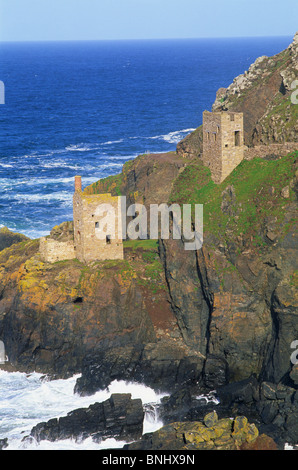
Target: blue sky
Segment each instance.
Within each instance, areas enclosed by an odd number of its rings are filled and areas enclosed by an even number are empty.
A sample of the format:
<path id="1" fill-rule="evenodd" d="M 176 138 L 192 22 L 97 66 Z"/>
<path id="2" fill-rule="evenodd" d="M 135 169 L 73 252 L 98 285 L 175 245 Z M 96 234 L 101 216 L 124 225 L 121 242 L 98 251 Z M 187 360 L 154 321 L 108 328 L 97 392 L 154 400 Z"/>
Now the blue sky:
<path id="1" fill-rule="evenodd" d="M 298 27 L 298 0 L 238 0 L 52 0 L 0 0 L 0 40 L 4 41 L 45 40 L 77 40 L 183 38 L 216 37 L 269 36 L 293 36 Z"/>

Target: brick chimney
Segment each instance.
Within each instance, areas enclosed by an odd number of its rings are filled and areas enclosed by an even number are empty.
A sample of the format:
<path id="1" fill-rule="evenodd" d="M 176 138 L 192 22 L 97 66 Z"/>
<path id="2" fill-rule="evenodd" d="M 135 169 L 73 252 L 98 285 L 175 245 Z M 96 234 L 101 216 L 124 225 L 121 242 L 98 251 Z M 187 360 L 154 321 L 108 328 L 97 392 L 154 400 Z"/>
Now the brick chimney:
<path id="1" fill-rule="evenodd" d="M 75 176 L 75 191 L 82 191 L 82 181 L 81 176 Z"/>

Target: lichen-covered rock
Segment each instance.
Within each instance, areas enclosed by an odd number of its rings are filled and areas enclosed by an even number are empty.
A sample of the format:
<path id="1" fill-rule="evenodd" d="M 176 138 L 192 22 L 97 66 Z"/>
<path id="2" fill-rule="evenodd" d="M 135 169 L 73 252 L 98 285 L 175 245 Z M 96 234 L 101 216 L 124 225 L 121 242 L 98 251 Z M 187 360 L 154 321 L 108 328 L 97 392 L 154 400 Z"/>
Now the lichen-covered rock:
<path id="1" fill-rule="evenodd" d="M 240 446 L 241 446 L 243 442 L 245 442 L 249 443 L 254 441 L 257 437 L 259 433 L 257 428 L 254 423 L 250 424 L 248 422 L 247 418 L 243 416 L 240 416 L 235 418 L 233 424 L 233 429 L 232 436 L 236 443 Z"/>
<path id="2" fill-rule="evenodd" d="M 150 450 L 164 450 L 168 449 L 183 450 L 239 450 L 241 446 L 254 443 L 258 437 L 258 430 L 254 423 L 249 423 L 246 417 L 238 416 L 233 419 L 228 418 L 218 419 L 215 412 L 205 416 L 203 422 L 176 422 L 166 425 L 156 432 L 149 434 L 143 436 L 141 440 L 124 447 L 129 450 L 139 450 L 143 449 Z M 261 448 L 261 441 L 259 445 Z"/>
<path id="3" fill-rule="evenodd" d="M 204 423 L 207 428 L 212 427 L 216 425 L 218 421 L 218 416 L 216 412 L 214 411 L 212 412 L 207 414 L 204 419 Z"/>

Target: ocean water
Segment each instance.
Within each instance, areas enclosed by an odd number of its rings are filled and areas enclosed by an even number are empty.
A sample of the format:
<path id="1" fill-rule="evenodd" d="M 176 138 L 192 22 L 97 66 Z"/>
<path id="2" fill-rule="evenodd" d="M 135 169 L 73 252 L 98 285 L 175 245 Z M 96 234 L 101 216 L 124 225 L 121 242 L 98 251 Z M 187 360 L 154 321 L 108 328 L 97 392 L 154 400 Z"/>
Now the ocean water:
<path id="1" fill-rule="evenodd" d="M 30 435 L 31 428 L 40 422 L 47 421 L 52 418 L 58 418 L 77 408 L 87 407 L 96 402 L 101 402 L 109 398 L 112 393 L 131 393 L 132 398 L 141 398 L 144 408 L 148 407 L 144 420 L 143 433 L 152 432 L 161 427 L 162 423 L 154 411 L 155 406 L 159 404 L 163 395 L 155 392 L 150 388 L 133 382 L 113 381 L 106 390 L 100 391 L 91 396 L 82 397 L 74 393 L 74 387 L 79 374 L 68 379 L 48 380 L 40 374 L 36 373 L 28 374 L 16 372 L 0 371 L 0 439 L 8 438 L 8 450 L 85 450 L 113 448 L 122 448 L 125 443 L 112 438 L 104 440 L 100 443 L 95 443 L 91 437 L 82 441 L 69 439 L 55 442 L 44 441 L 38 442 L 31 439 L 23 439 Z"/>
<path id="2" fill-rule="evenodd" d="M 19 372 L 9 372 L 0 370 L 0 439 L 8 438 L 8 447 L 4 450 L 96 450 L 112 448 L 122 448 L 126 442 L 117 440 L 113 438 L 105 439 L 98 443 L 94 442 L 91 437 L 84 440 L 76 440 L 70 439 L 53 442 L 47 441 L 38 442 L 32 438 L 28 439 L 31 430 L 36 424 L 54 418 L 58 418 L 77 408 L 84 408 L 96 402 L 101 402 L 108 399 L 112 393 L 131 393 L 132 399 L 141 398 L 145 414 L 143 426 L 143 434 L 153 432 L 162 427 L 163 423 L 159 416 L 158 407 L 162 399 L 166 394 L 156 392 L 149 387 L 135 382 L 114 381 L 104 390 L 99 391 L 92 395 L 83 397 L 74 393 L 75 384 L 80 375 L 75 375 L 68 379 L 62 379 L 50 380 L 45 376 L 39 373 L 28 374 Z M 219 402 L 216 396 L 216 392 L 210 392 L 206 395 L 202 394 L 196 397 L 200 402 L 206 405 L 212 403 L 215 407 Z"/>
<path id="3" fill-rule="evenodd" d="M 5 226 L 34 238 L 48 234 L 53 226 L 72 218 L 73 177 L 77 174 L 82 175 L 84 186 L 99 179 L 121 171 L 123 163 L 143 153 L 175 150 L 177 143 L 202 123 L 202 112 L 206 109 L 210 110 L 218 87 L 228 86 L 237 75 L 244 72 L 258 56 L 276 54 L 288 46 L 293 38 L 281 37 L 275 38 L 125 41 L 18 43 L 0 43 L 0 79 L 5 83 L 5 105 L 0 105 L 0 227 Z"/>

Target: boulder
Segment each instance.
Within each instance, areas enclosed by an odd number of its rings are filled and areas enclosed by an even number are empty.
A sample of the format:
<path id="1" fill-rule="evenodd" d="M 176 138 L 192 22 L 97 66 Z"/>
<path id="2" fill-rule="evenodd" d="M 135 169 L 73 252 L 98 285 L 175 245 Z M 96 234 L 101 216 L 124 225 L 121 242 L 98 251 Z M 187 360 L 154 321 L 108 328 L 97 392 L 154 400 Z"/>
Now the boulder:
<path id="1" fill-rule="evenodd" d="M 153 433 L 149 433 L 144 435 L 141 440 L 124 446 L 125 450 L 238 450 L 244 445 L 253 444 L 258 437 L 259 433 L 257 428 L 254 423 L 249 423 L 246 417 L 242 416 L 238 416 L 233 419 L 228 418 L 218 419 L 216 412 L 206 415 L 203 421 L 187 422 L 174 422 L 162 427 L 161 429 Z M 258 443 L 261 447 L 262 442 Z"/>
<path id="2" fill-rule="evenodd" d="M 52 419 L 47 422 L 40 423 L 33 428 L 30 435 L 38 441 L 45 440 L 53 441 L 65 439 L 84 439 L 92 435 L 93 439 L 97 441 L 108 438 L 114 438 L 119 440 L 130 441 L 138 438 L 142 436 L 144 413 L 141 399 L 132 399 L 130 394 L 112 394 L 109 399 L 101 403 L 95 403 L 87 408 L 77 409 L 69 413 L 64 417 Z"/>

